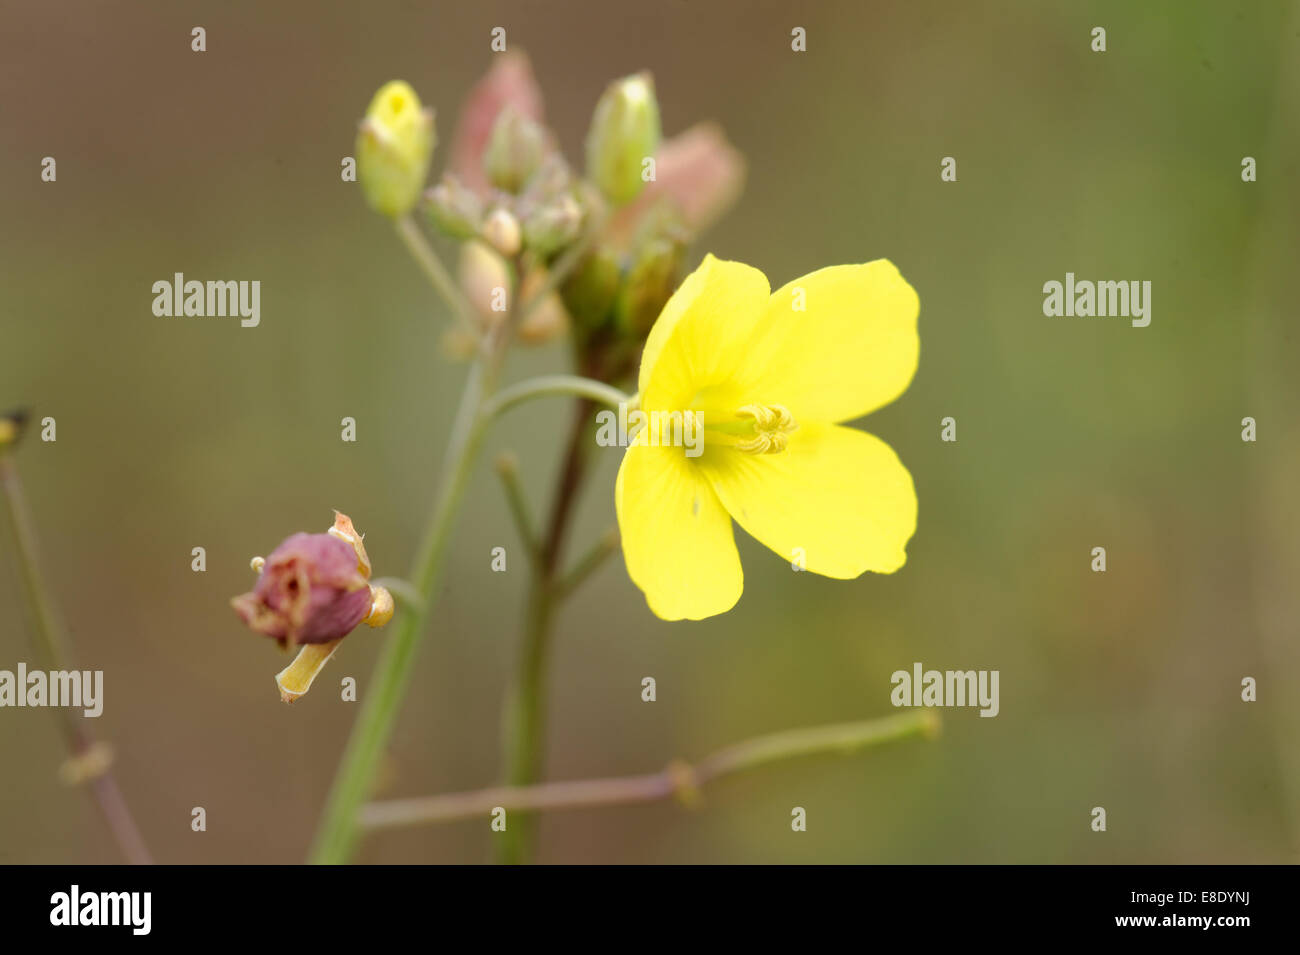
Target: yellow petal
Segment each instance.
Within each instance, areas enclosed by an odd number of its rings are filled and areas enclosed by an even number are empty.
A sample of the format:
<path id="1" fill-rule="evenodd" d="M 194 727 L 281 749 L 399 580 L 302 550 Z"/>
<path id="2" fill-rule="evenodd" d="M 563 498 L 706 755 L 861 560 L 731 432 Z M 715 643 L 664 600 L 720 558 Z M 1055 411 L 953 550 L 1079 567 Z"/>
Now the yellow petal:
<path id="1" fill-rule="evenodd" d="M 906 562 L 905 546 L 916 527 L 917 501 L 910 474 L 887 444 L 868 433 L 836 425 L 801 422 L 784 451 L 770 454 L 745 454 L 727 448 L 701 457 L 701 466 L 726 509 L 746 531 L 790 563 L 800 559 L 807 570 L 833 578 L 852 579 L 867 571 L 890 574 Z"/>
<path id="2" fill-rule="evenodd" d="M 708 254 L 700 266 L 686 278 L 666 304 L 649 335 L 643 353 L 639 382 L 642 408 L 673 411 L 689 410 L 704 391 L 704 406 L 732 408 L 735 398 L 713 402 L 706 393 L 713 387 L 729 389 L 749 357 L 749 344 L 767 305 L 770 290 L 764 273 L 742 263 L 720 260 Z"/>
<path id="3" fill-rule="evenodd" d="M 797 421 L 841 422 L 856 418 L 891 402 L 905 390 L 915 373 L 919 352 L 917 329 L 919 297 L 890 261 L 879 260 L 866 264 L 824 268 L 792 282 L 773 293 L 738 382 L 748 401 L 781 404 L 790 410 Z"/>
<path id="4" fill-rule="evenodd" d="M 728 611 L 737 603 L 743 588 L 743 575 L 729 516 L 696 465 L 686 459 L 679 448 L 631 446 L 625 454 L 616 483 L 616 509 L 628 575 L 645 594 L 650 610 L 665 620 L 700 619 Z"/>

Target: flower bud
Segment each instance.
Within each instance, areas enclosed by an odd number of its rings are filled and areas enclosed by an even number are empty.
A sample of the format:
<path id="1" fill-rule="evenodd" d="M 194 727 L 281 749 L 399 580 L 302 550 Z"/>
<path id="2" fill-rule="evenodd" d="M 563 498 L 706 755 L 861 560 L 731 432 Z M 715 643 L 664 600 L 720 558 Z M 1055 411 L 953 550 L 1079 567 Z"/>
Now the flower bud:
<path id="1" fill-rule="evenodd" d="M 532 208 L 554 200 L 564 194 L 571 194 L 576 185 L 571 171 L 561 155 L 552 151 L 544 157 L 536 172 L 532 176 L 521 195 L 521 204 L 528 208 Z"/>
<path id="2" fill-rule="evenodd" d="M 524 315 L 517 329 L 518 340 L 529 345 L 541 344 L 562 336 L 568 328 L 569 323 L 568 316 L 559 295 L 553 290 L 542 294 L 541 290 L 547 282 L 547 271 L 540 267 L 527 273 L 521 282 L 520 302 L 533 303 L 536 295 L 543 295 Z"/>
<path id="3" fill-rule="evenodd" d="M 745 176 L 745 159 L 727 140 L 721 129 L 710 123 L 701 123 L 661 143 L 656 153 L 656 180 L 648 184 L 636 201 L 621 209 L 608 225 L 607 234 L 616 242 L 630 238 L 645 214 L 664 201 L 669 202 L 679 213 L 682 225 L 691 236 L 697 235 L 710 226 L 732 206 L 742 190 Z"/>
<path id="4" fill-rule="evenodd" d="M 508 209 L 497 208 L 490 213 L 484 223 L 482 230 L 482 238 L 503 257 L 512 258 L 521 250 L 521 230 L 517 219 Z"/>
<path id="5" fill-rule="evenodd" d="M 577 326 L 592 329 L 601 326 L 609 315 L 620 286 L 621 272 L 617 256 L 608 249 L 598 248 L 584 258 L 561 287 L 560 292 L 565 307 Z"/>
<path id="6" fill-rule="evenodd" d="M 546 144 L 545 133 L 539 125 L 508 104 L 496 117 L 484 156 L 484 169 L 490 183 L 497 188 L 512 193 L 518 193 L 528 181 L 541 164 Z"/>
<path id="7" fill-rule="evenodd" d="M 665 238 L 653 238 L 642 244 L 629 269 L 615 304 L 615 316 L 621 332 L 638 340 L 645 337 L 674 290 L 676 276 L 681 256 L 681 245 Z"/>
<path id="8" fill-rule="evenodd" d="M 468 239 L 477 235 L 481 227 L 483 215 L 483 204 L 481 198 L 454 176 L 448 173 L 441 183 L 426 192 L 423 202 L 430 223 L 441 232 L 454 239 Z"/>
<path id="9" fill-rule="evenodd" d="M 422 108 L 419 98 L 409 85 L 401 81 L 391 81 L 381 88 L 372 101 L 359 129 L 356 146 L 358 178 L 368 202 L 375 211 L 390 217 L 399 217 L 410 211 L 417 201 L 426 179 L 436 140 L 433 111 Z"/>
<path id="10" fill-rule="evenodd" d="M 23 409 L 17 409 L 0 414 L 0 454 L 17 443 L 23 434 L 28 417 L 27 411 Z"/>
<path id="11" fill-rule="evenodd" d="M 646 184 L 642 177 L 644 160 L 653 156 L 660 140 L 660 118 L 652 77 L 647 72 L 617 80 L 607 88 L 596 107 L 586 141 L 587 175 L 613 204 L 619 205 L 629 202 L 639 194 Z"/>
<path id="12" fill-rule="evenodd" d="M 552 203 L 537 207 L 525 219 L 523 225 L 523 239 L 529 248 L 544 257 L 549 257 L 575 240 L 581 232 L 583 221 L 583 211 L 573 196 L 565 194 Z"/>
<path id="13" fill-rule="evenodd" d="M 484 327 L 492 327 L 503 318 L 505 313 L 493 310 L 492 305 L 497 289 L 510 287 L 511 277 L 505 261 L 482 241 L 468 241 L 461 246 L 458 271 L 461 286 Z M 477 343 L 470 342 L 471 354 Z"/>

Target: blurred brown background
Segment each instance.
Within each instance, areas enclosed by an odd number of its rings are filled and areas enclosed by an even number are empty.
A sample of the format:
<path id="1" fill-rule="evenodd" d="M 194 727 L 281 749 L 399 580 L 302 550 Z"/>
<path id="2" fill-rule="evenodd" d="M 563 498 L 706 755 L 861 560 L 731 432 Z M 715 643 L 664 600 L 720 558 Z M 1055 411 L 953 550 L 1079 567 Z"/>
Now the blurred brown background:
<path id="1" fill-rule="evenodd" d="M 363 695 L 383 631 L 354 633 L 306 700 L 284 707 L 271 680 L 285 660 L 237 622 L 226 601 L 252 584 L 247 562 L 296 530 L 324 531 L 336 506 L 355 518 L 380 576 L 407 573 L 464 369 L 439 354 L 446 316 L 390 230 L 338 176 L 361 112 L 382 81 L 405 77 L 438 112 L 444 146 L 465 92 L 489 65 L 492 26 L 530 55 L 566 153 L 576 161 L 592 106 L 609 79 L 644 68 L 654 71 L 666 134 L 715 118 L 750 162 L 745 196 L 696 249 L 760 266 L 775 286 L 822 265 L 890 257 L 921 294 L 922 361 L 910 391 L 863 425 L 892 444 L 917 479 L 921 522 L 901 573 L 841 583 L 800 574 L 740 532 L 747 589 L 735 611 L 701 624 L 661 623 L 613 559 L 564 612 L 553 669 L 549 762 L 552 779 L 649 771 L 757 732 L 888 714 L 889 673 L 912 666 L 1001 670 L 1001 716 L 946 710 L 944 736 L 843 759 L 785 763 L 718 786 L 698 814 L 667 805 L 555 814 L 542 824 L 544 862 L 1283 862 L 1297 858 L 1296 582 L 1299 566 L 1296 297 L 1300 16 L 1296 3 L 812 4 L 681 2 L 649 3 L 6 4 L 0 18 L 0 402 L 58 418 L 58 443 L 28 439 L 18 455 L 42 538 L 44 562 L 85 666 L 105 670 L 105 713 L 93 728 L 116 744 L 119 779 L 160 862 L 300 861 L 357 707 L 337 700 L 337 679 L 356 675 Z M 490 548 L 517 543 L 496 483 L 483 465 L 459 525 L 447 586 L 393 741 L 386 796 L 474 788 L 497 779 L 499 702 L 515 655 L 525 577 L 521 558 L 503 575 L 488 572 Z M 113 862 L 119 858 L 88 798 L 55 778 L 63 754 L 52 711 L 0 709 L 0 862 Z M 150 284 L 179 270 L 196 279 L 260 279 L 262 327 L 242 330 L 235 319 L 156 319 Z M 1070 270 L 1080 278 L 1151 280 L 1153 322 L 1043 317 L 1041 285 Z M 567 408 L 550 401 L 514 413 L 490 436 L 487 454 L 516 449 L 537 506 L 550 485 Z M 484 861 L 490 837 L 486 820 L 383 834 L 366 841 L 361 861 Z M 31 659 L 8 524 L 0 525 L 0 669 Z M 584 496 L 575 541 L 589 540 L 613 520 L 613 450 Z M 510 378 L 562 366 L 557 346 L 514 356 Z M 1089 572 L 1091 547 L 1107 547 L 1109 572 Z M 1088 811 L 1106 806 L 1110 831 L 1090 832 Z M 359 442 L 339 441 L 341 416 L 358 419 Z M 1241 677 L 1258 679 L 1260 702 L 1240 702 Z M 939 182 L 941 157 L 958 158 L 958 182 Z M 792 805 L 808 808 L 808 832 L 789 831 Z M 790 52 L 792 26 L 808 29 L 808 53 Z M 1258 159 L 1259 182 L 1240 181 L 1242 156 Z M 944 415 L 958 420 L 958 443 L 939 442 Z M 1108 52 L 1091 53 L 1089 31 L 1107 27 Z M 1256 445 L 1239 440 L 1245 415 L 1260 422 Z M 658 703 L 639 700 L 644 675 L 658 679 Z M 39 181 L 45 155 L 58 159 L 58 183 Z M 190 572 L 193 546 L 207 547 L 208 572 Z M 207 808 L 208 832 L 190 831 L 192 806 Z M 194 25 L 207 28 L 207 53 L 189 50 Z"/>

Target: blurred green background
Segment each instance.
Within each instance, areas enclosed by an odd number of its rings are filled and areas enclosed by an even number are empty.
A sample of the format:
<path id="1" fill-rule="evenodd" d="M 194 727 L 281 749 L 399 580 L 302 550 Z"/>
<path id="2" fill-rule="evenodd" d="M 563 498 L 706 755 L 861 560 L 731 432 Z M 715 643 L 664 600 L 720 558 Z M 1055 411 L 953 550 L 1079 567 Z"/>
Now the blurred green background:
<path id="1" fill-rule="evenodd" d="M 890 257 L 921 294 L 922 365 L 908 393 L 864 423 L 897 450 L 917 481 L 921 520 L 901 573 L 844 583 L 802 574 L 739 532 L 747 588 L 734 612 L 696 625 L 659 622 L 614 558 L 563 611 L 553 663 L 548 756 L 551 779 L 645 772 L 760 732 L 889 714 L 890 672 L 912 666 L 1001 670 L 1001 715 L 944 710 L 944 735 L 847 758 L 784 763 L 716 786 L 698 813 L 664 805 L 552 814 L 542 822 L 540 859 L 553 862 L 1294 862 L 1298 844 L 1296 581 L 1300 568 L 1296 275 L 1300 171 L 1300 12 L 1292 2 L 785 4 L 677 1 L 644 3 L 97 4 L 6 5 L 0 36 L 0 401 L 58 418 L 58 443 L 28 439 L 18 453 L 52 583 L 85 666 L 105 670 L 105 714 L 92 727 L 116 746 L 118 777 L 160 862 L 294 862 L 303 858 L 357 706 L 337 700 L 337 680 L 355 675 L 363 696 L 384 631 L 354 633 L 300 704 L 281 705 L 271 678 L 286 660 L 241 626 L 226 601 L 252 584 L 247 561 L 295 530 L 323 531 L 339 507 L 363 530 L 378 575 L 408 572 L 464 370 L 439 353 L 447 317 L 391 231 L 338 174 L 361 114 L 381 82 L 402 76 L 436 109 L 445 146 L 464 95 L 490 64 L 489 31 L 499 24 L 530 55 L 564 151 L 576 161 L 595 98 L 610 79 L 647 67 L 655 74 L 666 134 L 715 118 L 750 164 L 740 205 L 694 248 L 760 266 L 775 286 L 823 265 Z M 517 544 L 497 483 L 482 463 L 459 524 L 446 586 L 392 744 L 384 796 L 476 788 L 497 780 L 500 701 L 515 659 L 526 577 L 521 556 L 505 575 L 488 572 L 490 548 Z M 119 857 L 87 795 L 57 782 L 63 750 L 52 711 L 0 709 L 0 862 L 113 862 Z M 178 270 L 195 279 L 260 279 L 262 324 L 154 317 L 150 285 Z M 1070 271 L 1082 278 L 1151 280 L 1153 322 L 1043 317 L 1042 284 Z M 568 407 L 552 400 L 512 413 L 490 437 L 485 457 L 514 448 L 537 510 L 549 495 Z M 488 820 L 372 836 L 361 862 L 487 860 Z M 32 660 L 8 523 L 0 524 L 0 669 Z M 617 451 L 608 448 L 582 502 L 573 542 L 587 542 L 612 521 Z M 512 357 L 510 379 L 565 365 L 558 343 Z M 1108 548 L 1108 573 L 1089 572 L 1092 547 Z M 358 443 L 338 440 L 343 415 L 358 419 Z M 1089 810 L 1107 807 L 1109 832 L 1090 832 Z M 939 420 L 955 416 L 959 442 L 941 444 Z M 1089 51 L 1091 27 L 1108 29 L 1108 52 Z M 1240 701 L 1242 677 L 1258 679 L 1260 702 Z M 1242 156 L 1258 159 L 1259 182 L 1240 181 Z M 807 28 L 808 52 L 790 52 L 792 26 Z M 808 809 L 807 833 L 790 832 L 793 805 Z M 958 159 L 958 182 L 939 181 L 943 156 Z M 57 184 L 38 178 L 45 155 L 58 159 Z M 1258 419 L 1259 442 L 1239 440 L 1245 415 Z M 193 546 L 207 547 L 208 572 L 190 571 Z M 207 809 L 207 833 L 190 831 L 191 807 Z M 194 25 L 207 28 L 207 53 L 189 50 Z M 640 701 L 645 675 L 658 680 L 658 703 Z"/>

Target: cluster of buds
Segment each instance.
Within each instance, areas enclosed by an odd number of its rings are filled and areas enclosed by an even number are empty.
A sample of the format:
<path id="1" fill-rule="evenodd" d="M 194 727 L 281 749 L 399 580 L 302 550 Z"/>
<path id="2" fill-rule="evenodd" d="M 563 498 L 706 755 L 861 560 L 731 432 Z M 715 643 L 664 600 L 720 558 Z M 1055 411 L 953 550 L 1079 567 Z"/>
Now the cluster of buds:
<path id="1" fill-rule="evenodd" d="M 344 637 L 363 622 L 372 627 L 382 626 L 394 616 L 394 601 L 388 590 L 370 583 L 371 565 L 362 540 L 348 516 L 335 511 L 335 524 L 324 534 L 297 533 L 287 538 L 266 558 L 254 557 L 250 565 L 260 575 L 254 589 L 231 600 L 233 608 L 251 630 L 275 640 L 283 649 L 294 645 L 301 648 L 293 663 L 275 676 L 283 701 L 292 703 L 305 693 Z"/>
<path id="2" fill-rule="evenodd" d="M 515 330 L 516 341 L 538 344 L 571 331 L 577 352 L 593 347 L 632 356 L 680 278 L 686 244 L 729 206 L 739 192 L 744 163 L 715 127 L 702 125 L 667 140 L 662 139 L 659 108 L 652 76 L 643 72 L 616 80 L 598 97 L 586 137 L 582 171 L 566 162 L 543 116 L 542 98 L 526 56 L 516 51 L 496 57 L 489 73 L 471 92 L 453 136 L 447 168 L 434 186 L 424 189 L 435 137 L 432 116 L 407 83 L 389 82 L 374 98 L 358 135 L 358 176 L 374 209 L 398 217 L 417 209 L 433 230 L 460 244 L 459 281 L 484 331 L 504 318 L 503 299 L 530 303 Z M 453 351 L 469 354 L 475 344 L 467 332 L 450 334 Z M 628 360 L 586 363 L 587 367 L 626 371 Z M 562 260 L 564 275 L 550 278 Z"/>

